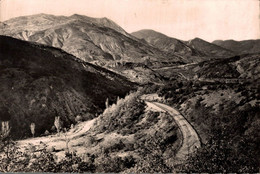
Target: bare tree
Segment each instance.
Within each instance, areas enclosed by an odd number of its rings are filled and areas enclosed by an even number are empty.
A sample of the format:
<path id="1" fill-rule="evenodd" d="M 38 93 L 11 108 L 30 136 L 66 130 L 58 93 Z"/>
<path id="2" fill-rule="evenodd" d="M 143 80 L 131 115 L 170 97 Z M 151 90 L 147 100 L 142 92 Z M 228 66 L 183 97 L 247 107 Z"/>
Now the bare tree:
<path id="1" fill-rule="evenodd" d="M 64 128 L 64 133 L 66 145 L 66 150 L 69 154 L 70 151 L 69 150 L 69 144 L 70 140 L 67 133 L 68 133 L 66 128 Z"/>

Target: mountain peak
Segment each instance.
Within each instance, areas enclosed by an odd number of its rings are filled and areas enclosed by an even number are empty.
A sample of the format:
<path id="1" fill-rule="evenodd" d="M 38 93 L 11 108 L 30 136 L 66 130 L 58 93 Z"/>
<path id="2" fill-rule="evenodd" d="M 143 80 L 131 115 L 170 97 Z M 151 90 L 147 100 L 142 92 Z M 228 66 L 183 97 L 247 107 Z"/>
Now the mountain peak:
<path id="1" fill-rule="evenodd" d="M 196 37 L 190 41 L 197 41 L 208 42 L 198 37 Z"/>
<path id="2" fill-rule="evenodd" d="M 149 37 L 168 37 L 168 36 L 164 34 L 151 29 L 144 29 L 137 31 L 130 34 L 140 39 L 142 38 Z"/>

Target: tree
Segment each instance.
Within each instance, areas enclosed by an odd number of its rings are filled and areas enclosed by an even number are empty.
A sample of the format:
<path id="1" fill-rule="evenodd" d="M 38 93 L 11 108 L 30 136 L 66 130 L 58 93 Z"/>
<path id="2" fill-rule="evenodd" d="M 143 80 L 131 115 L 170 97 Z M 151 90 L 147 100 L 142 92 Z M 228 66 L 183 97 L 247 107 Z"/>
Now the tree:
<path id="1" fill-rule="evenodd" d="M 109 106 L 109 99 L 107 97 L 105 104 L 106 108 L 110 107 Z"/>
<path id="2" fill-rule="evenodd" d="M 60 135 L 61 124 L 60 117 L 61 116 L 59 116 L 55 117 L 55 119 L 54 124 L 56 128 L 59 135 Z"/>
<path id="3" fill-rule="evenodd" d="M 1 136 L 3 139 L 7 138 L 9 136 L 10 132 L 11 129 L 9 125 L 9 121 L 2 121 Z"/>
<path id="4" fill-rule="evenodd" d="M 31 123 L 30 125 L 30 129 L 33 136 L 34 138 L 35 132 L 35 123 Z"/>

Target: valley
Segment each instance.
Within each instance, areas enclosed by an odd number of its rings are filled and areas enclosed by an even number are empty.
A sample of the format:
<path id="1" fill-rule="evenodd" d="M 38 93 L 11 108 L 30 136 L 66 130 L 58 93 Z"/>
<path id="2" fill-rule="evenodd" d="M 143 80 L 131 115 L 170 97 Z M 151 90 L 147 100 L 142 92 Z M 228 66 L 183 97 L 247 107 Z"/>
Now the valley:
<path id="1" fill-rule="evenodd" d="M 217 40 L 211 43 L 199 38 L 184 41 L 149 29 L 128 33 L 120 26 L 108 18 L 94 18 L 76 14 L 69 16 L 57 16 L 45 14 L 40 14 L 14 18 L 0 23 L 0 119 L 1 123 L 0 150 L 0 172 L 44 172 L 139 173 L 181 173 L 194 172 L 223 173 L 230 172 L 253 173 L 259 171 L 260 158 L 259 154 L 260 100 L 260 63 L 259 40 L 236 41 L 230 40 Z"/>

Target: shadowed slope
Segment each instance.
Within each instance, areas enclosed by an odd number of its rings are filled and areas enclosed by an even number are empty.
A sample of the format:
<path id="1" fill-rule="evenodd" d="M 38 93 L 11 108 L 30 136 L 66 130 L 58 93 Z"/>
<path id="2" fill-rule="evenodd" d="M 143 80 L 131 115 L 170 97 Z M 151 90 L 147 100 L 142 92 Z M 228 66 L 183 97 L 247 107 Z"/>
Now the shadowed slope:
<path id="1" fill-rule="evenodd" d="M 127 81 L 125 78 L 103 68 L 84 62 L 65 52 L 59 49 L 18 40 L 8 37 L 0 36 L 0 98 L 2 106 L 8 108 L 11 118 L 12 131 L 17 136 L 24 135 L 24 133 L 29 133 L 29 124 L 35 121 L 37 134 L 42 133 L 47 129 L 48 131 L 52 127 L 55 116 L 61 116 L 65 127 L 75 122 L 75 116 L 80 115 L 86 120 L 95 117 L 95 113 L 100 113 L 105 106 L 105 101 L 107 97 L 111 101 L 115 101 L 118 96 L 123 96 L 131 89 L 133 84 Z"/>

